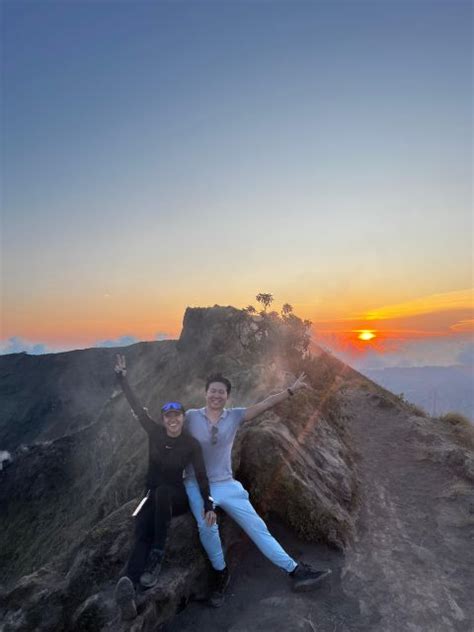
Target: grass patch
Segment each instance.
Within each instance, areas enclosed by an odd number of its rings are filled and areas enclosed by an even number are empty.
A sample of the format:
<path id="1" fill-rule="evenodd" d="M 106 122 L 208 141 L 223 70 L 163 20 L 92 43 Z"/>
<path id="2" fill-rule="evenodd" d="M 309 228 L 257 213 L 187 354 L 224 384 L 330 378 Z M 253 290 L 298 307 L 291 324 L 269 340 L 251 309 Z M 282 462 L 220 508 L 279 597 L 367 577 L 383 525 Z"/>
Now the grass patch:
<path id="1" fill-rule="evenodd" d="M 467 417 L 460 413 L 456 412 L 449 412 L 439 417 L 439 420 L 445 424 L 448 424 L 452 429 L 459 443 L 464 447 L 474 450 L 474 426 Z"/>
<path id="2" fill-rule="evenodd" d="M 469 428 L 473 426 L 472 425 L 468 418 L 462 414 L 457 412 L 449 412 L 439 417 L 440 421 L 446 422 L 454 426 L 461 426 L 465 428 Z"/>

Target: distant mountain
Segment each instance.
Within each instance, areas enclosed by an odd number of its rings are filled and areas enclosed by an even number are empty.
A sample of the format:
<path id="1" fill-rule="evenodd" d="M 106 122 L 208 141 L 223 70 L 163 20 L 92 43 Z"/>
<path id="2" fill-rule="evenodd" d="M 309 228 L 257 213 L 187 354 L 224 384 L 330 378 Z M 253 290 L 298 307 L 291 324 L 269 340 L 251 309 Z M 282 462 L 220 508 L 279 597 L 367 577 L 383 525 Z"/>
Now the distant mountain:
<path id="1" fill-rule="evenodd" d="M 380 385 L 398 395 L 402 393 L 407 401 L 422 407 L 429 414 L 435 416 L 451 411 L 459 412 L 474 420 L 474 368 L 460 365 L 455 365 L 444 367 L 433 366 L 415 367 L 394 367 L 361 371 L 368 377 Z"/>

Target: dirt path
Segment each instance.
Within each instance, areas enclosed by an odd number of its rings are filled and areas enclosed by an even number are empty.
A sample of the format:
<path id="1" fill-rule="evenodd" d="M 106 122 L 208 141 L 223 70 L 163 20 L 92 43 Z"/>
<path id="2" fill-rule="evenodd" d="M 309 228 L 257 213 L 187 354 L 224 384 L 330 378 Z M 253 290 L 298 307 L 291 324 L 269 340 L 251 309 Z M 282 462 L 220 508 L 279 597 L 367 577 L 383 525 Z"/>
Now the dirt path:
<path id="1" fill-rule="evenodd" d="M 244 548 L 233 571 L 233 578 L 226 605 L 218 611 L 197 603 L 191 604 L 169 624 L 160 628 L 165 632 L 270 632 L 281 631 L 334 632 L 469 632 L 474 628 L 474 579 L 473 513 L 474 501 L 472 487 L 446 465 L 435 464 L 426 458 L 425 445 L 411 420 L 393 408 L 381 407 L 370 395 L 359 390 L 348 393 L 348 409 L 353 415 L 350 425 L 360 457 L 358 467 L 361 480 L 362 500 L 354 546 L 343 556 L 325 547 L 299 542 L 278 524 L 271 523 L 271 530 L 293 556 L 321 567 L 333 568 L 333 579 L 312 593 L 296 595 L 289 590 L 287 579 L 276 569 L 249 543 Z"/>
<path id="2" fill-rule="evenodd" d="M 350 395 L 350 409 L 356 413 L 351 423 L 356 447 L 361 456 L 360 473 L 363 498 L 355 547 L 346 555 L 343 576 L 343 588 L 357 597 L 362 611 L 372 615 L 374 629 L 383 631 L 436 632 L 473 630 L 474 558 L 472 512 L 474 508 L 472 487 L 447 465 L 437 464 L 426 458 L 426 446 L 413 421 L 393 408 L 379 407 L 369 395 L 357 390 Z"/>

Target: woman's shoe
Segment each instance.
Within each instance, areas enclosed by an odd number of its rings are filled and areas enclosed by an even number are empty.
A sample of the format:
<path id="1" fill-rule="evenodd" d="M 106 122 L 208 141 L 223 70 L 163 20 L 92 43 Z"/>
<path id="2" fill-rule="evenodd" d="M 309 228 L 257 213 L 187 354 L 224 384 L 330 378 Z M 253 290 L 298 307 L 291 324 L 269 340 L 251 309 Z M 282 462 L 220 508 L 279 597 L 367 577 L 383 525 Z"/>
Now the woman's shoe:
<path id="1" fill-rule="evenodd" d="M 134 619 L 137 615 L 137 610 L 135 600 L 135 590 L 132 581 L 126 576 L 120 579 L 117 584 L 115 590 L 115 600 L 121 611 L 121 616 L 123 620 L 129 620 Z"/>
<path id="2" fill-rule="evenodd" d="M 164 554 L 162 550 L 155 548 L 150 551 L 146 565 L 143 573 L 140 578 L 140 583 L 142 587 L 146 588 L 150 588 L 154 586 L 157 582 L 159 573 L 161 569 L 162 562 Z"/>

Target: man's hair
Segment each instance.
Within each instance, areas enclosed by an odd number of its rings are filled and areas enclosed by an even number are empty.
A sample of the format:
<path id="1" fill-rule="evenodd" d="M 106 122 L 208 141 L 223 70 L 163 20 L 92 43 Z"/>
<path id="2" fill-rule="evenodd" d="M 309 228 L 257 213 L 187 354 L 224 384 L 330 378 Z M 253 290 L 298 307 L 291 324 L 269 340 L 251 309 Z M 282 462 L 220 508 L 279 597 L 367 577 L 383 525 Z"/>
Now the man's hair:
<path id="1" fill-rule="evenodd" d="M 206 393 L 209 388 L 210 384 L 214 383 L 215 382 L 225 385 L 227 392 L 228 396 L 230 394 L 231 390 L 231 382 L 221 374 L 217 373 L 218 374 L 213 374 L 208 377 L 206 381 L 206 387 L 205 389 Z"/>

